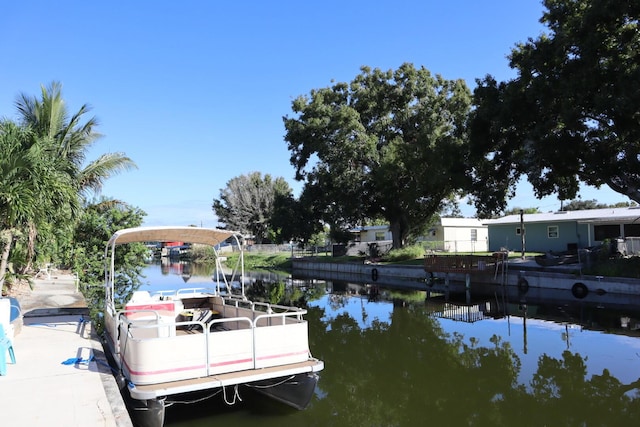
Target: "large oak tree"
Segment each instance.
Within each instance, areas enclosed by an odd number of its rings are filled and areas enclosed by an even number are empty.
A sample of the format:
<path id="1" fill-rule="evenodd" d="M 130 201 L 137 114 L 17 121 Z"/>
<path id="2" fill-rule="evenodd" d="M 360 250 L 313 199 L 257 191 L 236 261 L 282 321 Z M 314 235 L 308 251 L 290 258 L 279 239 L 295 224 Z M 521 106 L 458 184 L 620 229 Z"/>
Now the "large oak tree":
<path id="1" fill-rule="evenodd" d="M 283 117 L 292 164 L 296 169 L 296 179 L 305 181 L 304 192 L 313 203 L 313 211 L 318 213 L 327 224 L 345 229 L 361 224 L 368 219 L 383 218 L 390 223 L 395 248 L 401 247 L 408 236 L 419 234 L 429 221 L 452 199 L 455 192 L 466 185 L 465 162 L 466 145 L 465 122 L 469 112 L 471 94 L 463 80 L 448 80 L 407 63 L 394 70 L 383 71 L 366 67 L 349 83 L 336 83 L 329 87 L 312 90 L 309 95 L 297 97 L 292 103 L 293 117 Z"/>
<path id="2" fill-rule="evenodd" d="M 482 215 L 502 211 L 518 180 L 524 175 L 533 186 L 538 198 L 556 193 L 562 201 L 576 197 L 580 181 L 598 187 L 604 185 L 640 203 L 640 3 L 636 1 L 604 0 L 544 0 L 546 10 L 541 19 L 549 31 L 514 47 L 510 56 L 510 66 L 517 71 L 517 78 L 499 83 L 489 75 L 479 82 L 474 94 L 475 109 L 472 115 L 470 131 L 475 174 L 476 206 Z"/>

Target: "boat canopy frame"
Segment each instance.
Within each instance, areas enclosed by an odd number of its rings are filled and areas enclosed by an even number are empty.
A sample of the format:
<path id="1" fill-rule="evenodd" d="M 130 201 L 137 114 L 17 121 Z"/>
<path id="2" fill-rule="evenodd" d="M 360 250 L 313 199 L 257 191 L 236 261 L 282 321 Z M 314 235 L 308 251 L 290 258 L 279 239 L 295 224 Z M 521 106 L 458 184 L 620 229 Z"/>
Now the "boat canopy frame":
<path id="1" fill-rule="evenodd" d="M 115 256 L 116 246 L 131 243 L 180 241 L 186 243 L 204 244 L 212 247 L 215 255 L 215 276 L 216 292 L 220 294 L 221 278 L 228 293 L 232 294 L 230 282 L 236 281 L 236 274 L 242 290 L 242 298 L 246 300 L 244 284 L 244 255 L 242 235 L 238 232 L 228 230 L 182 226 L 155 226 L 151 227 L 138 227 L 122 229 L 113 234 L 107 243 L 105 249 L 105 303 L 115 310 Z M 219 251 L 216 247 L 229 239 L 233 239 L 240 250 L 240 255 L 236 264 L 233 268 L 230 280 L 224 275 Z"/>

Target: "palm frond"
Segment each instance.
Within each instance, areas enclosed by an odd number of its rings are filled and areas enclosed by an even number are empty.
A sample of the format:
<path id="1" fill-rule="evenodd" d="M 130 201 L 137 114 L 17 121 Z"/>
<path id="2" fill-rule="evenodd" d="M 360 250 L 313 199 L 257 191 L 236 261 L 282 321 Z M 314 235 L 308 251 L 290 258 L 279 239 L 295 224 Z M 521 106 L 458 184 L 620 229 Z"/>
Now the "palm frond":
<path id="1" fill-rule="evenodd" d="M 79 174 L 79 187 L 82 192 L 92 191 L 99 193 L 105 180 L 121 172 L 136 169 L 137 165 L 128 157 L 123 153 L 115 152 L 117 153 L 107 153 L 102 155 L 97 159 L 89 163 Z"/>

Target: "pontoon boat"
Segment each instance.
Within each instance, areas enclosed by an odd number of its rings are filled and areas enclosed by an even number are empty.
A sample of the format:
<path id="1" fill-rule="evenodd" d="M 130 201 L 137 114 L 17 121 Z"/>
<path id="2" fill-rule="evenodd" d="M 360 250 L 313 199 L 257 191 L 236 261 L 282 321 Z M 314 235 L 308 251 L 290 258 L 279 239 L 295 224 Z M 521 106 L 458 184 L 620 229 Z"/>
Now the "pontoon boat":
<path id="1" fill-rule="evenodd" d="M 105 252 L 105 339 L 127 399 L 135 406 L 135 412 L 143 415 L 137 424 L 158 427 L 163 425 L 166 398 L 195 392 L 218 391 L 228 404 L 235 401 L 241 386 L 252 387 L 259 392 L 299 409 L 304 409 L 312 398 L 320 372 L 325 364 L 311 355 L 308 340 L 308 325 L 304 317 L 306 309 L 250 301 L 245 297 L 242 246 L 238 234 L 227 230 L 186 227 L 140 227 L 120 230 L 109 239 Z M 115 255 L 117 246 L 137 242 L 162 242 L 175 241 L 213 246 L 216 257 L 216 267 L 211 289 L 195 288 L 153 293 L 138 290 L 123 306 L 117 307 L 115 282 L 117 278 Z M 240 251 L 239 261 L 231 274 L 223 274 L 219 245 L 230 240 Z M 242 292 L 234 295 L 231 284 L 240 282 Z"/>

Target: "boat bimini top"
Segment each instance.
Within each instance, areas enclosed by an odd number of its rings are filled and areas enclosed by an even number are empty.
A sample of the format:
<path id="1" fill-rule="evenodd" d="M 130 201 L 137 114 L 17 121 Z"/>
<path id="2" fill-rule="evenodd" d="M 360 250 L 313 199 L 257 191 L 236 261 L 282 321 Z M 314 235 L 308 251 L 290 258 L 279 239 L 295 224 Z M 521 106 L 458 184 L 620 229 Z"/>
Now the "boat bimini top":
<path id="1" fill-rule="evenodd" d="M 236 241 L 239 233 L 233 231 L 217 229 L 192 227 L 165 227 L 162 226 L 158 227 L 142 227 L 123 229 L 115 232 L 108 242 L 108 246 L 112 246 L 122 244 L 136 242 L 160 242 L 179 241 L 187 243 L 193 243 L 206 244 L 215 246 L 223 242 L 232 237 L 236 236 Z"/>
<path id="2" fill-rule="evenodd" d="M 115 250 L 118 245 L 139 242 L 181 242 L 208 245 L 212 247 L 215 255 L 216 265 L 216 277 L 219 288 L 219 280 L 221 276 L 229 292 L 230 286 L 224 274 L 221 275 L 222 267 L 217 246 L 229 239 L 234 239 L 237 246 L 240 250 L 240 256 L 237 264 L 234 268 L 231 277 L 232 282 L 237 274 L 242 287 L 242 294 L 244 298 L 244 270 L 243 247 L 240 240 L 242 237 L 240 233 L 228 230 L 182 226 L 155 226 L 153 227 L 139 227 L 122 229 L 114 233 L 107 243 L 105 250 L 105 280 L 108 303 L 113 303 L 114 292 L 115 262 Z"/>

